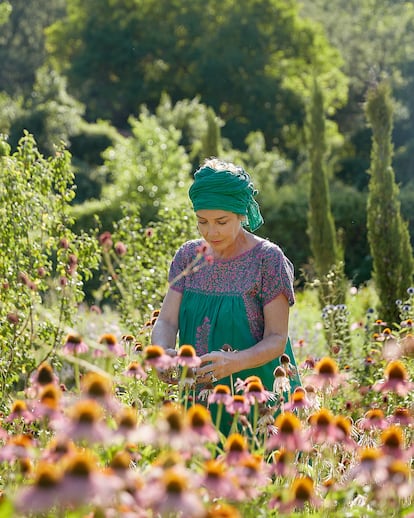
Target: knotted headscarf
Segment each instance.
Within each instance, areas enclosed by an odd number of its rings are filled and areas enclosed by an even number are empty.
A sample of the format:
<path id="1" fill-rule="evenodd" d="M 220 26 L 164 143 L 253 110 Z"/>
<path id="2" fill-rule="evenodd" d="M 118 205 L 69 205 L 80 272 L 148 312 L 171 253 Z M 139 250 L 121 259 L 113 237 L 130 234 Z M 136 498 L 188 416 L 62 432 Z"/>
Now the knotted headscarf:
<path id="1" fill-rule="evenodd" d="M 247 224 L 252 232 L 256 231 L 264 222 L 259 206 L 254 197 L 258 192 L 254 187 L 252 182 L 248 173 L 241 168 L 236 172 L 225 170 L 215 170 L 209 167 L 202 167 L 194 174 L 194 182 L 189 190 L 189 196 L 193 205 L 194 211 L 203 210 L 223 210 L 247 216 Z"/>

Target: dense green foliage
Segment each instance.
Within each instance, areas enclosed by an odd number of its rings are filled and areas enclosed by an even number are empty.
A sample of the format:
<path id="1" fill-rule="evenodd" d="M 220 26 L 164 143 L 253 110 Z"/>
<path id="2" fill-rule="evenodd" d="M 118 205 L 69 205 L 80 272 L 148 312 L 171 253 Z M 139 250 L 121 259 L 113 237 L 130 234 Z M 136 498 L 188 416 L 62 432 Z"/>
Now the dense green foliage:
<path id="1" fill-rule="evenodd" d="M 394 172 L 391 165 L 392 157 L 392 147 L 391 136 L 393 120 L 393 107 L 388 84 L 384 82 L 370 89 L 366 109 L 366 113 L 373 132 L 373 140 L 367 213 L 368 237 L 373 257 L 373 274 L 380 301 L 380 313 L 387 322 L 397 322 L 398 316 L 397 299 L 402 300 L 406 290 L 413 282 L 414 262 L 407 224 L 401 217 L 400 204 L 398 197 L 398 187 L 395 182 Z"/>
<path id="2" fill-rule="evenodd" d="M 414 236 L 413 184 L 412 180 L 414 139 L 412 86 L 413 80 L 414 16 L 413 1 L 341 0 L 252 0 L 217 2 L 122 0 L 81 2 L 77 0 L 16 0 L 2 3 L 0 46 L 0 129 L 15 150 L 24 128 L 34 135 L 41 153 L 52 156 L 62 139 L 71 153 L 76 189 L 74 216 L 77 230 L 109 230 L 122 215 L 121 204 L 131 195 L 136 196 L 135 187 L 127 184 L 138 176 L 144 189 L 137 198 L 143 223 L 157 217 L 151 186 L 171 192 L 170 176 L 156 159 L 146 171 L 131 159 L 129 165 L 112 153 L 122 153 L 122 143 L 129 138 L 143 140 L 129 151 L 139 153 L 154 139 L 150 123 L 135 137 L 129 120 L 154 117 L 154 126 L 168 132 L 178 131 L 175 143 L 183 147 L 185 165 L 179 174 L 190 175 L 206 155 L 217 154 L 240 163 L 250 171 L 257 185 L 266 223 L 260 233 L 280 243 L 294 262 L 297 272 L 312 271 L 313 254 L 306 231 L 308 224 L 310 162 L 305 143 L 306 108 L 312 92 L 313 78 L 317 76 L 325 100 L 327 152 L 323 163 L 332 175 L 329 179 L 332 213 L 343 244 L 346 276 L 358 285 L 371 277 L 372 256 L 368 248 L 364 201 L 367 191 L 371 150 L 371 134 L 362 109 L 370 80 L 388 76 L 396 103 L 392 137 L 395 151 L 393 165 L 398 183 L 405 187 L 398 194 L 405 219 L 409 222 L 410 236 Z M 112 149 L 110 160 L 104 150 Z M 137 176 L 130 171 L 137 166 Z"/>
<path id="3" fill-rule="evenodd" d="M 43 357 L 52 355 L 60 344 L 68 326 L 72 325 L 77 306 L 84 298 L 83 282 L 90 277 L 92 270 L 98 266 L 97 246 L 95 241 L 85 234 L 75 235 L 70 229 L 69 204 L 73 197 L 73 174 L 71 170 L 69 153 L 61 147 L 53 157 L 45 158 L 40 154 L 32 137 L 27 135 L 20 140 L 16 153 L 10 154 L 10 147 L 1 139 L 0 174 L 0 354 L 1 361 L 0 396 L 3 404 L 7 403 L 7 396 L 11 387 L 19 381 L 19 377 L 27 377 L 34 366 Z M 54 309 L 49 313 L 43 313 L 43 303 L 47 299 Z"/>

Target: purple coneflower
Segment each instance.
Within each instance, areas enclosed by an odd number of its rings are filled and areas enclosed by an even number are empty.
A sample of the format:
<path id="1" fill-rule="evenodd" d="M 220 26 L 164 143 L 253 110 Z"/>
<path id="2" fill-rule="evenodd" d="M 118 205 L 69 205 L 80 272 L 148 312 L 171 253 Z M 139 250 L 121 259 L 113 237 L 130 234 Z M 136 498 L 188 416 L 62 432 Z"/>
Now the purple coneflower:
<path id="1" fill-rule="evenodd" d="M 197 368 L 201 362 L 201 358 L 196 355 L 196 351 L 192 345 L 183 345 L 178 349 L 177 356 L 175 357 L 177 365 L 184 366 L 192 368 Z"/>
<path id="2" fill-rule="evenodd" d="M 307 476 L 301 476 L 294 479 L 289 490 L 289 494 L 288 501 L 283 503 L 278 499 L 271 500 L 269 503 L 269 508 L 278 508 L 283 513 L 288 513 L 297 510 L 302 510 L 307 504 L 313 508 L 319 508 L 322 504 L 322 499 L 316 495 L 313 480 Z"/>
<path id="3" fill-rule="evenodd" d="M 247 458 L 250 457 L 250 453 L 248 449 L 248 445 L 246 437 L 238 433 L 231 433 L 226 440 L 224 445 L 225 457 L 224 457 L 228 465 L 235 465 Z"/>
<path id="4" fill-rule="evenodd" d="M 306 376 L 305 380 L 307 384 L 312 385 L 320 389 L 335 389 L 346 380 L 347 376 L 339 373 L 339 369 L 336 361 L 329 357 L 325 357 L 318 361 L 315 367 L 315 374 Z"/>
<path id="5" fill-rule="evenodd" d="M 69 410 L 69 419 L 65 419 L 59 422 L 54 423 L 54 428 L 64 437 L 69 438 L 76 442 L 81 441 L 85 441 L 88 443 L 106 443 L 114 436 L 103 420 L 103 409 L 94 399 L 77 401 Z"/>
<path id="6" fill-rule="evenodd" d="M 80 334 L 76 333 L 69 333 L 66 338 L 63 348 L 63 353 L 70 355 L 76 355 L 86 353 L 89 349 L 87 344 L 83 340 Z"/>
<path id="7" fill-rule="evenodd" d="M 215 388 L 209 393 L 208 400 L 208 404 L 216 403 L 218 404 L 222 404 L 226 405 L 232 401 L 231 390 L 229 386 L 221 384 L 219 384 L 213 387 Z"/>
<path id="8" fill-rule="evenodd" d="M 406 396 L 414 387 L 414 383 L 408 380 L 408 373 L 403 363 L 398 360 L 393 360 L 386 366 L 384 374 L 385 374 L 385 380 L 377 382 L 373 386 L 373 390 L 384 392 L 394 392 L 401 396 Z"/>
<path id="9" fill-rule="evenodd" d="M 215 459 L 210 459 L 205 462 L 203 466 L 203 471 L 197 483 L 201 487 L 206 489 L 211 500 L 223 498 L 235 501 L 241 499 L 242 493 L 233 475 L 229 470 L 225 462 Z"/>
<path id="10" fill-rule="evenodd" d="M 218 442 L 218 434 L 216 429 L 212 422 L 209 410 L 202 405 L 196 404 L 188 409 L 186 416 L 186 420 L 189 430 L 191 431 L 197 442 L 200 440 L 205 441 Z"/>
<path id="11" fill-rule="evenodd" d="M 143 353 L 144 361 L 144 365 L 156 368 L 157 369 L 167 369 L 174 365 L 174 358 L 165 353 L 165 349 L 158 345 L 149 345 L 144 348 Z"/>
<path id="12" fill-rule="evenodd" d="M 236 395 L 238 394 L 232 396 L 231 400 L 225 405 L 226 411 L 230 414 L 235 415 L 236 413 L 242 415 L 247 415 L 250 410 L 250 403 L 248 399 L 243 395 Z"/>
<path id="13" fill-rule="evenodd" d="M 365 413 L 363 418 L 359 419 L 356 423 L 357 427 L 362 430 L 382 430 L 388 427 L 388 423 L 381 408 L 375 408 L 369 410 Z"/>
<path id="14" fill-rule="evenodd" d="M 15 400 L 12 404 L 10 412 L 6 419 L 7 422 L 10 422 L 20 420 L 24 421 L 25 423 L 29 423 L 34 422 L 35 418 L 33 414 L 29 409 L 25 401 L 21 400 Z"/>
<path id="15" fill-rule="evenodd" d="M 58 376 L 54 373 L 53 369 L 48 362 L 42 362 L 37 368 L 31 375 L 29 379 L 30 387 L 29 385 L 28 394 L 32 396 L 37 395 L 42 388 L 47 385 L 52 384 L 58 384 L 59 382 Z"/>
<path id="16" fill-rule="evenodd" d="M 151 489 L 153 498 L 152 503 L 152 507 L 156 515 L 165 518 L 178 514 L 190 518 L 205 518 L 205 510 L 200 498 L 190 484 L 189 477 L 181 471 L 174 468 L 166 469 L 161 477 L 158 484 L 154 484 Z"/>
<path id="17" fill-rule="evenodd" d="M 409 460 L 411 453 L 410 451 L 404 449 L 404 435 L 403 431 L 400 426 L 392 425 L 381 432 L 380 441 L 381 442 L 380 449 L 385 455 L 389 457 L 394 459 L 405 460 Z"/>
<path id="18" fill-rule="evenodd" d="M 409 408 L 402 407 L 398 407 L 394 409 L 394 410 L 392 415 L 388 417 L 389 422 L 393 424 L 398 424 L 402 426 L 410 426 L 414 424 L 414 421 L 412 413 Z"/>
<path id="19" fill-rule="evenodd" d="M 284 411 L 293 411 L 303 409 L 309 409 L 313 407 L 313 403 L 307 395 L 307 390 L 300 386 L 296 388 L 290 396 L 290 401 L 284 405 Z"/>
<path id="20" fill-rule="evenodd" d="M 248 402 L 252 405 L 256 402 L 261 403 L 266 403 L 275 399 L 275 395 L 271 392 L 266 390 L 264 386 L 261 381 L 252 381 L 247 384 L 244 391 L 244 394 Z"/>
<path id="21" fill-rule="evenodd" d="M 143 368 L 140 362 L 136 361 L 131 361 L 123 372 L 124 376 L 131 377 L 137 379 L 141 379 L 144 381 L 148 378 L 148 374 Z"/>
<path id="22" fill-rule="evenodd" d="M 22 434 L 15 436 L 11 436 L 6 444 L 0 448 L 0 462 L 6 461 L 11 463 L 17 459 L 21 459 L 32 458 L 35 456 L 35 442 L 33 438 L 29 435 Z"/>
<path id="23" fill-rule="evenodd" d="M 294 451 L 281 448 L 280 450 L 276 450 L 272 455 L 273 462 L 271 465 L 271 471 L 274 475 L 292 478 L 297 476 L 297 472 L 295 460 L 296 455 Z"/>
<path id="24" fill-rule="evenodd" d="M 268 438 L 266 445 L 267 450 L 272 450 L 282 448 L 293 451 L 309 451 L 310 446 L 302 429 L 301 423 L 298 417 L 294 414 L 290 412 L 285 412 L 278 415 L 275 420 L 275 425 L 277 432 L 276 434 Z"/>
<path id="25" fill-rule="evenodd" d="M 387 478 L 387 465 L 388 463 L 382 451 L 376 448 L 368 447 L 370 448 L 363 448 L 358 452 L 359 462 L 349 471 L 349 478 L 362 485 L 373 483 L 378 484 L 382 484 Z"/>
<path id="26" fill-rule="evenodd" d="M 41 514 L 50 512 L 53 509 L 57 510 L 61 508 L 62 484 L 61 486 L 62 474 L 55 464 L 42 462 L 37 466 L 34 483 L 28 486 L 20 488 L 15 497 L 15 502 L 16 510 L 20 513 L 30 513 Z"/>
<path id="27" fill-rule="evenodd" d="M 312 442 L 321 445 L 331 445 L 336 443 L 344 437 L 344 431 L 336 426 L 333 414 L 327 408 L 323 408 L 310 416 L 308 420 L 310 425 L 309 436 L 311 438 Z"/>
<path id="28" fill-rule="evenodd" d="M 98 340 L 98 343 L 106 347 L 107 352 L 114 355 L 114 356 L 121 357 L 127 356 L 123 345 L 118 342 L 116 337 L 111 333 L 102 334 Z M 95 349 L 94 354 L 96 357 L 100 356 L 105 355 L 105 351 L 99 349 Z"/>
<path id="29" fill-rule="evenodd" d="M 103 374 L 95 372 L 88 372 L 83 376 L 81 385 L 82 391 L 82 398 L 96 401 L 106 409 L 112 412 L 115 412 L 119 410 L 121 406 L 120 401 L 114 396 L 113 391 L 112 380 L 107 376 Z"/>

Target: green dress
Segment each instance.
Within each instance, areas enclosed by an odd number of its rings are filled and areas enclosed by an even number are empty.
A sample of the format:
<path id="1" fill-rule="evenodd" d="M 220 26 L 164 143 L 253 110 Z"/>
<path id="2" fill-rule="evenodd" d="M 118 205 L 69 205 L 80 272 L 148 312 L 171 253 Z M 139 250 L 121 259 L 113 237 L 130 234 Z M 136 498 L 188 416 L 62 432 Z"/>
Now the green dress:
<path id="1" fill-rule="evenodd" d="M 237 257 L 229 259 L 215 259 L 212 263 L 205 261 L 197 264 L 195 268 L 189 267 L 203 244 L 203 240 L 193 240 L 187 242 L 177 251 L 170 267 L 169 278 L 171 288 L 183 294 L 179 315 L 179 345 L 190 344 L 195 348 L 198 356 L 230 346 L 234 350 L 243 350 L 253 346 L 263 338 L 264 326 L 263 307 L 280 294 L 284 294 L 291 306 L 295 301 L 293 286 L 294 273 L 292 264 L 277 245 L 267 240 L 261 240 L 253 248 Z M 274 370 L 279 364 L 279 357 L 262 366 L 239 372 L 233 375 L 233 381 L 240 377 L 243 381 L 247 376 L 254 375 L 259 376 L 267 390 L 273 390 Z M 289 339 L 285 351 L 289 355 L 292 366 L 297 367 Z M 296 376 L 291 382 L 291 391 L 301 383 Z M 221 379 L 219 384 L 230 384 L 230 379 Z"/>

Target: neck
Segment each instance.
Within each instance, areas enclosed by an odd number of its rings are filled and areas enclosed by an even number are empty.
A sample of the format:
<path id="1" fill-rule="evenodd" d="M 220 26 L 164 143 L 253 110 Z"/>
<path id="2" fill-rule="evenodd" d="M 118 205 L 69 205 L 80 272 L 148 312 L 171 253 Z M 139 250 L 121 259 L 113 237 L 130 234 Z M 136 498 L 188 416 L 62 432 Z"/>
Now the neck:
<path id="1" fill-rule="evenodd" d="M 213 250 L 213 257 L 217 259 L 230 259 L 236 257 L 249 249 L 250 247 L 251 234 L 242 228 L 240 230 L 232 244 L 222 250 Z"/>

